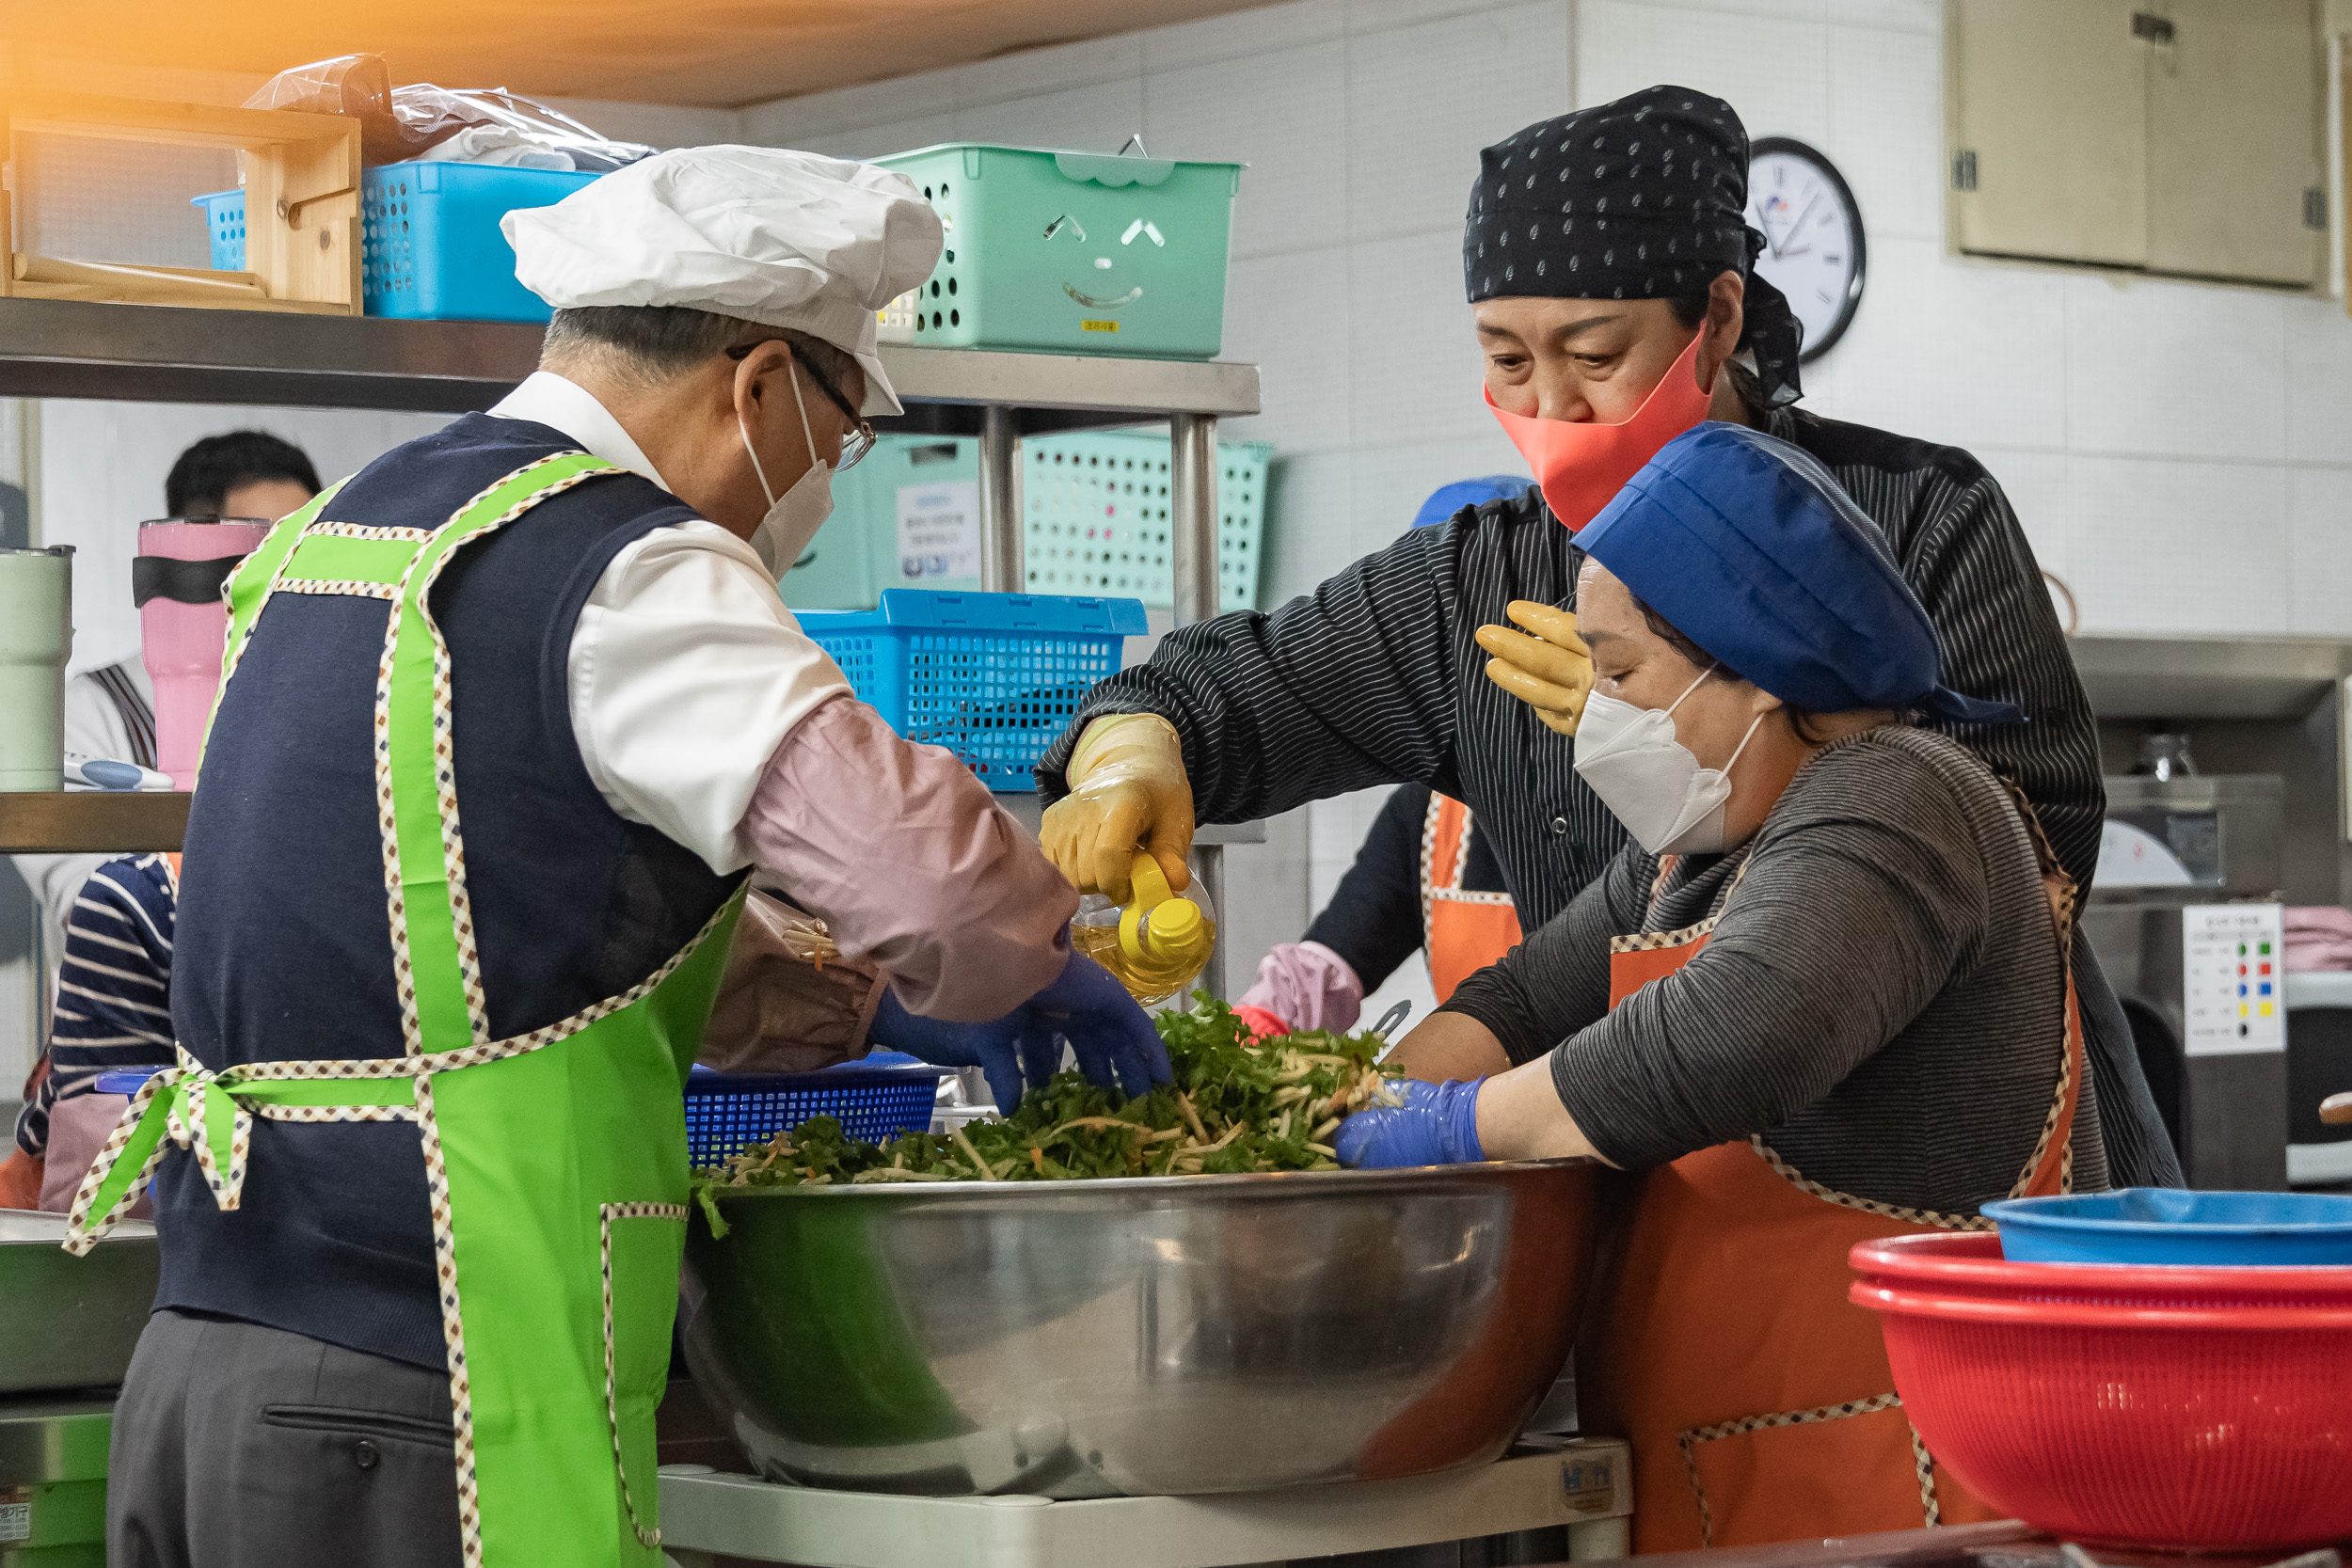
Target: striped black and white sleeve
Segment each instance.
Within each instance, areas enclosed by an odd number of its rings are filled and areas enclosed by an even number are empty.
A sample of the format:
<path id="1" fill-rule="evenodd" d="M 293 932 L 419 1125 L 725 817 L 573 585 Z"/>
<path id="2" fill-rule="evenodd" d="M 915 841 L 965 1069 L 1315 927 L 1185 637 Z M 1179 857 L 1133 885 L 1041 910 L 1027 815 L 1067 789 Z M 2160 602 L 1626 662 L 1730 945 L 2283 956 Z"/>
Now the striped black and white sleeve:
<path id="1" fill-rule="evenodd" d="M 1066 792 L 1063 772 L 1077 736 L 1093 719 L 1112 712 L 1153 712 L 1169 720 L 1179 733 L 1200 821 L 1253 819 L 1356 789 L 1406 781 L 1458 791 L 1453 758 L 1457 706 L 1455 559 L 1458 529 L 1419 529 L 1272 611 L 1228 614 L 1168 633 L 1150 660 L 1100 683 L 1035 771 L 1048 801 Z"/>

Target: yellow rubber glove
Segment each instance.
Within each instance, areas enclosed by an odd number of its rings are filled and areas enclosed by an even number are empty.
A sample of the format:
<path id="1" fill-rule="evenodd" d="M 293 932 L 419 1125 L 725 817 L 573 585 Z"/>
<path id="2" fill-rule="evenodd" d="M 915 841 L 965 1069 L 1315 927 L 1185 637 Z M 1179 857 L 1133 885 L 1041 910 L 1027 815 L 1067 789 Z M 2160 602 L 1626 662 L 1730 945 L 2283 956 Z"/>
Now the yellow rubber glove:
<path id="1" fill-rule="evenodd" d="M 1595 680 L 1591 653 L 1578 634 L 1575 614 L 1534 601 L 1517 600 L 1507 606 L 1508 618 L 1535 635 L 1526 636 L 1499 626 L 1486 625 L 1476 634 L 1476 641 L 1492 656 L 1486 667 L 1486 676 L 1502 689 L 1530 705 L 1546 725 L 1561 735 L 1573 736 Z"/>
<path id="2" fill-rule="evenodd" d="M 1171 888 L 1180 891 L 1190 885 L 1187 859 L 1195 826 L 1194 802 L 1177 733 L 1168 721 L 1153 714 L 1119 714 L 1094 721 L 1082 736 L 1066 772 L 1072 792 L 1045 812 L 1040 840 L 1046 855 L 1077 889 L 1123 899 L 1130 887 L 1132 861 L 1138 847 L 1150 852 L 1166 872 Z"/>

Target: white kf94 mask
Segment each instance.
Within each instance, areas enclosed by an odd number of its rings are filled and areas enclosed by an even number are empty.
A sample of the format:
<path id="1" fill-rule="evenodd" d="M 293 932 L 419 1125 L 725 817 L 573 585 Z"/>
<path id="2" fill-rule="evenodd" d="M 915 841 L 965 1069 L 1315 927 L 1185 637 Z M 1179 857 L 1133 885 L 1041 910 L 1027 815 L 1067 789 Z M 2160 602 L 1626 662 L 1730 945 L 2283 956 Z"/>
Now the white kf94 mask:
<path id="1" fill-rule="evenodd" d="M 1652 854 L 1708 854 L 1724 850 L 1724 813 L 1732 787 L 1727 774 L 1763 718 L 1758 714 L 1722 769 L 1703 768 L 1693 753 L 1679 742 L 1672 718 L 1675 709 L 1714 672 L 1712 665 L 1665 709 L 1644 709 L 1595 691 L 1589 697 L 1577 729 L 1574 768 L 1646 851 Z"/>
<path id="2" fill-rule="evenodd" d="M 817 461 L 781 498 L 774 495 L 739 413 L 738 429 L 770 507 L 749 541 L 772 577 L 780 578 L 797 562 L 833 510 L 830 462 Z M 788 372 L 807 451 L 814 455 L 813 437 L 802 394 L 797 363 Z"/>

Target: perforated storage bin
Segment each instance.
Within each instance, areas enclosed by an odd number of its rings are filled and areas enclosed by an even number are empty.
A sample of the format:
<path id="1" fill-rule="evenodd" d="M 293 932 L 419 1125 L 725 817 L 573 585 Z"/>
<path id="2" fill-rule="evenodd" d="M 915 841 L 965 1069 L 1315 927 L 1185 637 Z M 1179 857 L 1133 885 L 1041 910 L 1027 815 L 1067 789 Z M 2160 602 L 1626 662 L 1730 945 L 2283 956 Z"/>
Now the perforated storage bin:
<path id="1" fill-rule="evenodd" d="M 1136 599 L 940 592 L 892 588 L 872 611 L 801 611 L 803 628 L 834 659 L 862 699 L 874 706 L 899 736 L 911 740 L 946 747 L 993 791 L 1029 791 L 1034 765 L 1069 721 L 1090 687 L 1120 668 L 1124 638 L 1147 631 L 1145 610 Z"/>
<path id="2" fill-rule="evenodd" d="M 1033 592 L 1131 594 L 1154 607 L 1172 607 L 1174 594 L 1170 491 L 1171 441 L 1165 435 L 1118 432 L 1069 434 L 1024 441 L 1022 473 L 1026 584 Z M 1217 580 L 1220 611 L 1255 608 L 1271 446 L 1264 443 L 1218 443 Z"/>
<path id="3" fill-rule="evenodd" d="M 1022 441 L 1025 590 L 1036 593 L 1133 596 L 1154 610 L 1173 606 L 1173 576 L 1168 493 L 1169 437 L 1142 431 L 1028 436 Z M 902 557 L 898 521 L 901 493 L 937 494 L 943 484 L 963 485 L 977 509 L 977 442 L 967 437 L 885 435 L 866 459 L 834 480 L 834 515 L 781 587 L 787 604 L 812 610 L 870 610 L 885 588 L 903 586 L 957 592 L 978 592 L 977 571 L 943 576 L 937 561 Z M 1219 494 L 1218 572 L 1220 610 L 1254 608 L 1263 540 L 1270 445 L 1221 441 L 1218 450 Z"/>
<path id="4" fill-rule="evenodd" d="M 882 341 L 940 346 L 1174 358 L 1213 358 L 1220 351 L 1232 206 L 1244 165 L 952 142 L 873 160 L 911 179 L 938 212 L 946 230 L 944 254 L 930 279 L 880 312 Z"/>
<path id="5" fill-rule="evenodd" d="M 739 1074 L 721 1073 L 696 1067 L 685 1085 L 685 1116 L 691 1164 L 697 1169 L 714 1166 L 747 1146 L 760 1144 L 817 1115 L 834 1116 L 850 1138 L 882 1144 L 905 1132 L 930 1130 L 940 1080 L 951 1074 L 946 1069 L 841 1068 L 808 1073 Z"/>
<path id="6" fill-rule="evenodd" d="M 369 315 L 419 319 L 546 322 L 551 309 L 515 278 L 515 257 L 499 226 L 508 211 L 551 205 L 600 176 L 596 174 L 434 162 L 373 166 L 362 171 L 362 309 Z M 244 271 L 246 255 L 245 192 L 233 189 L 197 197 L 191 203 L 206 211 L 215 269 Z"/>

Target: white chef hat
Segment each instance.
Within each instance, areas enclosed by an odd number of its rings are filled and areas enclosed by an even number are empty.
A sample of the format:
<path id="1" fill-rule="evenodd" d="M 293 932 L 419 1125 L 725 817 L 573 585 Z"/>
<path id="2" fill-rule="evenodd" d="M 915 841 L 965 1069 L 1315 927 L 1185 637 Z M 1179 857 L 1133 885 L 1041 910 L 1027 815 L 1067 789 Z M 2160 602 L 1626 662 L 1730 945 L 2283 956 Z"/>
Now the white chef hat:
<path id="1" fill-rule="evenodd" d="M 501 228 L 516 254 L 516 278 L 554 308 L 621 306 L 692 308 L 809 334 L 850 353 L 866 373 L 867 415 L 903 412 L 876 353 L 877 311 L 930 276 L 942 249 L 940 218 L 907 177 L 868 165 L 789 150 L 722 144 L 666 151 L 606 174 L 552 206 L 509 212 Z"/>

